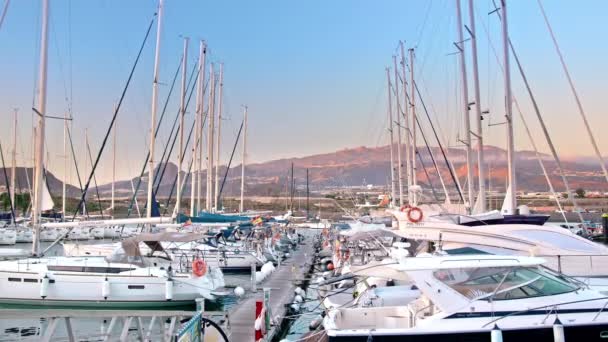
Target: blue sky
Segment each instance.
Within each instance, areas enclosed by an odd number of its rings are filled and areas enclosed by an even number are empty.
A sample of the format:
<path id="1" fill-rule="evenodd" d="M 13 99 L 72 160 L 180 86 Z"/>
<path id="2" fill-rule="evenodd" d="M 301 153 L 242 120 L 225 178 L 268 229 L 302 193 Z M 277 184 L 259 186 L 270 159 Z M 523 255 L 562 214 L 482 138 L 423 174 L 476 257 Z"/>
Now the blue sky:
<path id="1" fill-rule="evenodd" d="M 189 58 L 190 68 L 198 55 L 198 40 L 205 39 L 211 51 L 209 61 L 225 64 L 223 160 L 227 160 L 241 117 L 241 103 L 250 107 L 250 158 L 255 161 L 333 151 L 341 148 L 386 145 L 386 82 L 384 68 L 392 63 L 391 58 L 400 39 L 409 47 L 416 47 L 416 68 L 426 101 L 447 140 L 453 145 L 461 129 L 459 88 L 456 59 L 452 42 L 456 40 L 454 0 L 405 1 L 391 0 L 371 1 L 347 0 L 325 1 L 170 1 L 166 2 L 161 51 L 161 86 L 159 102 L 162 106 L 182 52 L 182 36 L 191 37 Z M 140 1 L 94 0 L 86 1 L 51 0 L 51 26 L 49 60 L 49 114 L 61 115 L 72 102 L 76 153 L 82 166 L 84 157 L 84 130 L 88 129 L 94 154 L 98 149 L 110 119 L 113 104 L 119 96 L 157 2 L 152 0 Z M 589 144 L 536 1 L 510 0 L 511 40 L 518 50 L 560 153 L 567 156 L 590 154 Z M 608 3 L 600 0 L 546 1 L 545 6 L 572 73 L 602 151 L 608 150 L 608 139 L 600 137 L 600 127 L 607 125 L 602 102 L 608 80 L 605 38 L 608 34 L 605 18 Z M 19 139 L 20 164 L 29 164 L 32 118 L 31 109 L 37 76 L 40 15 L 40 2 L 31 0 L 11 1 L 6 19 L 0 31 L 0 136 L 5 152 L 9 151 L 12 108 L 20 108 Z M 155 31 L 153 31 L 118 119 L 120 178 L 134 175 L 141 166 L 147 149 Z M 482 102 L 493 114 L 484 124 L 502 122 L 502 79 L 483 27 L 488 27 L 492 43 L 500 50 L 499 23 L 495 16 L 487 17 L 492 1 L 476 0 Z M 63 174 L 61 122 L 48 124 L 47 145 L 51 170 Z M 541 135 L 513 63 L 513 89 L 536 136 Z M 504 146 L 504 126 L 486 127 L 488 143 Z M 107 181 L 111 170 L 109 149 L 104 156 L 99 176 Z M 517 148 L 529 148 L 528 140 L 517 122 Z M 175 93 L 169 103 L 168 122 L 173 120 L 179 102 Z M 161 132 L 158 147 L 165 144 L 170 127 L 166 124 Z M 463 1 L 464 21 L 468 23 L 467 1 Z M 544 151 L 546 144 L 540 140 L 536 142 Z"/>

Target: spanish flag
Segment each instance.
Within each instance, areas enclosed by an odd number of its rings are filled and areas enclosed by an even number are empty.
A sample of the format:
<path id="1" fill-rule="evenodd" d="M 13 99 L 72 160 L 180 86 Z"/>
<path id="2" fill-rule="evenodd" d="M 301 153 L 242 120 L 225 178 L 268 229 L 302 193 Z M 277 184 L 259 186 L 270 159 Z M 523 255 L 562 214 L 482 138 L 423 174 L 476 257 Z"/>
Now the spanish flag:
<path id="1" fill-rule="evenodd" d="M 258 216 L 259 217 L 255 217 L 252 221 L 252 224 L 256 226 L 262 225 L 263 223 L 264 222 L 262 217 Z"/>

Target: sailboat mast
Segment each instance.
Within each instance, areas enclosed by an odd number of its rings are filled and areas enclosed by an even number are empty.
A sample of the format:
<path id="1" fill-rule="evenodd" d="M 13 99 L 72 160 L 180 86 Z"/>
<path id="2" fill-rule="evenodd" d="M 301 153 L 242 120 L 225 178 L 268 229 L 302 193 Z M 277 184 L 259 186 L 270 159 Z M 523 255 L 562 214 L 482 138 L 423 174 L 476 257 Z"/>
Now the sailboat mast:
<path id="1" fill-rule="evenodd" d="M 11 184 L 12 188 L 11 197 L 11 202 L 14 208 L 14 212 L 16 213 L 15 197 L 15 193 L 17 188 L 16 183 L 16 156 L 17 134 L 17 130 L 18 110 L 14 108 L 13 136 L 12 157 Z M 16 219 L 13 215 L 12 223 L 14 224 Z"/>
<path id="2" fill-rule="evenodd" d="M 507 214 L 513 214 L 517 205 L 516 202 L 516 181 L 515 177 L 514 140 L 512 106 L 511 81 L 510 76 L 509 47 L 508 25 L 506 0 L 501 0 L 502 8 L 502 37 L 503 49 L 504 67 L 505 109 L 505 113 L 507 124 L 507 152 L 508 172 L 507 176 L 509 185 L 507 188 L 507 192 L 506 196 L 510 199 L 509 207 L 507 209 Z"/>
<path id="3" fill-rule="evenodd" d="M 402 135 L 401 116 L 399 108 L 398 82 L 399 84 L 397 68 L 396 58 L 393 54 L 394 76 L 395 81 L 394 84 L 394 92 L 396 103 L 396 121 L 398 142 L 397 149 L 398 175 L 398 184 L 399 202 L 399 206 L 404 206 L 403 193 L 403 174 L 402 151 Z M 390 77 L 389 78 L 389 97 L 391 96 Z M 407 130 L 406 132 L 406 142 L 407 140 Z M 407 150 L 407 144 L 406 147 Z"/>
<path id="4" fill-rule="evenodd" d="M 210 94 L 208 114 L 208 125 L 207 142 L 208 140 L 207 151 L 207 183 L 206 187 L 207 191 L 206 202 L 206 209 L 209 213 L 212 211 L 213 185 L 213 176 L 214 154 L 214 140 L 215 110 L 215 84 L 216 82 L 213 62 L 210 66 L 210 80 L 209 84 L 210 88 Z"/>
<path id="5" fill-rule="evenodd" d="M 196 212 L 201 211 L 202 207 L 201 205 L 202 187 L 202 175 L 203 151 L 203 144 L 204 116 L 205 81 L 206 69 L 206 46 L 204 41 L 200 41 L 202 45 L 201 50 L 203 61 L 201 65 L 200 83 L 199 106 L 198 123 L 197 121 L 198 137 L 197 139 L 198 143 L 196 157 L 198 161 L 196 188 Z M 208 106 L 207 116 L 208 118 L 210 106 Z"/>
<path id="6" fill-rule="evenodd" d="M 184 157 L 183 154 L 184 135 L 185 123 L 185 102 L 187 87 L 186 81 L 187 75 L 187 64 L 188 50 L 189 38 L 185 37 L 184 42 L 182 64 L 182 78 L 181 82 L 180 105 L 179 139 L 178 154 L 177 186 L 175 210 L 175 214 L 179 216 L 180 211 L 182 192 L 182 166 Z"/>
<path id="7" fill-rule="evenodd" d="M 416 107 L 415 103 L 416 95 L 415 89 L 414 58 L 414 49 L 410 47 L 409 51 L 410 63 L 410 90 L 411 98 L 410 96 L 411 104 L 411 124 L 412 122 L 411 131 L 412 138 L 411 147 L 411 183 L 413 186 L 417 186 L 416 163 L 417 145 L 416 124 L 417 120 L 416 115 Z M 412 191 L 412 197 L 411 197 L 413 205 L 416 206 L 417 204 L 417 195 L 415 191 Z"/>
<path id="8" fill-rule="evenodd" d="M 40 229 L 39 220 L 42 196 L 42 179 L 44 160 L 44 147 L 46 104 L 48 54 L 49 3 L 49 0 L 42 0 L 42 15 L 41 34 L 40 57 L 38 84 L 39 95 L 38 98 L 38 121 L 36 133 L 35 162 L 35 178 L 34 187 L 35 191 L 33 204 L 32 217 L 32 224 L 34 228 L 34 237 L 32 247 L 32 255 L 38 255 L 40 251 Z"/>
<path id="9" fill-rule="evenodd" d="M 197 87 L 195 122 L 195 137 L 194 142 L 192 145 L 192 155 L 193 169 L 191 172 L 191 202 L 190 215 L 195 216 L 200 208 L 200 166 L 199 149 L 202 148 L 201 143 L 201 130 L 203 111 L 204 85 L 205 73 L 205 63 L 206 47 L 204 41 L 200 41 L 199 48 L 199 73 Z"/>
<path id="10" fill-rule="evenodd" d="M 306 218 L 307 220 L 310 218 L 309 209 L 310 211 L 309 203 L 309 199 L 310 195 L 309 190 L 309 170 L 307 167 L 306 172 Z M 392 168 L 392 165 L 391 166 Z M 394 191 L 394 188 L 393 189 Z"/>
<path id="11" fill-rule="evenodd" d="M 395 172 L 394 165 L 395 167 L 394 156 L 394 140 L 393 127 L 392 104 L 391 87 L 390 72 L 390 68 L 386 67 L 387 83 L 387 108 L 388 124 L 388 128 L 390 140 L 390 163 L 391 185 L 391 206 L 395 208 L 396 200 L 395 177 Z"/>
<path id="12" fill-rule="evenodd" d="M 64 114 L 63 140 L 63 146 L 64 168 L 64 174 L 62 188 L 62 213 L 63 221 L 65 221 L 66 209 L 66 200 L 67 184 L 66 186 L 68 175 L 68 161 L 67 142 L 68 120 L 68 113 L 67 110 Z"/>
<path id="13" fill-rule="evenodd" d="M 113 130 L 113 144 L 112 153 L 113 151 L 112 158 L 112 173 L 111 196 L 111 208 L 112 212 L 111 216 L 113 220 L 114 219 L 115 207 L 115 193 L 116 171 L 116 161 L 117 139 L 117 129 L 118 125 L 114 125 Z M 116 106 L 115 104 L 113 111 L 116 112 Z"/>
<path id="14" fill-rule="evenodd" d="M 467 182 L 468 202 L 467 209 L 469 213 L 474 202 L 473 178 L 471 140 L 471 133 L 469 111 L 468 88 L 465 51 L 461 10 L 461 1 L 457 0 L 456 3 L 458 42 L 455 44 L 459 51 L 458 52 L 461 76 L 462 98 L 464 130 L 463 142 L 465 146 L 466 154 L 467 176 Z"/>
<path id="15" fill-rule="evenodd" d="M 223 63 L 220 63 L 219 79 L 218 110 L 218 115 L 217 132 L 216 147 L 215 180 L 215 188 L 214 205 L 217 211 L 219 209 L 218 205 L 219 195 L 219 171 L 220 157 L 221 135 L 222 107 L 222 101 L 223 79 Z"/>
<path id="16" fill-rule="evenodd" d="M 240 213 L 244 213 L 244 193 L 245 171 L 246 160 L 247 136 L 247 125 L 248 107 L 244 105 L 244 127 L 243 138 L 242 159 L 241 178 L 240 201 L 240 205 L 239 209 Z"/>
<path id="17" fill-rule="evenodd" d="M 479 192 L 477 200 L 479 204 L 478 208 L 481 213 L 486 211 L 485 169 L 483 135 L 481 102 L 479 80 L 477 43 L 476 36 L 475 22 L 474 5 L 473 0 L 469 0 L 469 13 L 470 25 L 469 32 L 471 36 L 471 41 L 472 63 L 473 70 L 476 119 L 476 131 L 475 135 L 477 139 L 478 157 L 478 182 Z"/>
<path id="18" fill-rule="evenodd" d="M 151 218 L 152 214 L 152 207 L 154 179 L 154 159 L 155 137 L 156 117 L 158 97 L 159 68 L 160 60 L 160 49 L 162 28 L 163 10 L 164 0 L 159 0 L 157 30 L 155 54 L 153 84 L 152 97 L 151 114 L 150 137 L 150 149 L 149 147 L 150 154 L 148 172 L 147 210 L 147 218 Z"/>
<path id="19" fill-rule="evenodd" d="M 406 173 L 408 188 L 412 183 L 413 178 L 412 175 L 412 168 L 410 156 L 410 134 L 409 117 L 408 113 L 409 109 L 406 81 L 406 74 L 404 46 L 403 41 L 400 41 L 401 59 L 402 68 L 403 90 L 404 102 L 403 109 L 403 113 L 396 112 L 399 116 L 403 115 L 405 131 L 405 147 Z M 409 200 L 409 193 L 408 198 Z"/>

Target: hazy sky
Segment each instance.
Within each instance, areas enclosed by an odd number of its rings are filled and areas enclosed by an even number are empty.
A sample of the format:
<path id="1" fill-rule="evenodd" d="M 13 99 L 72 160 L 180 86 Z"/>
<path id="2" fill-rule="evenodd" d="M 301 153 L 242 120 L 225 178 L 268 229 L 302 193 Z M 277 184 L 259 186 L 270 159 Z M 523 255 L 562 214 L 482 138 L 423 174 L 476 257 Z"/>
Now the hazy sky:
<path id="1" fill-rule="evenodd" d="M 456 36 L 454 0 L 308 1 L 185 1 L 168 0 L 165 4 L 160 66 L 161 82 L 159 104 L 161 109 L 182 53 L 182 36 L 190 36 L 189 69 L 198 56 L 198 41 L 205 38 L 211 51 L 208 61 L 225 63 L 223 141 L 222 159 L 227 160 L 242 116 L 241 103 L 250 107 L 249 158 L 255 161 L 310 154 L 363 145 L 376 146 L 386 144 L 386 78 L 384 68 L 390 65 L 399 40 L 405 40 L 407 48 L 416 47 L 415 67 L 427 106 L 440 126 L 442 136 L 454 145 L 462 126 L 460 89 L 454 43 Z M 95 0 L 85 1 L 51 0 L 48 99 L 48 115 L 62 115 L 72 103 L 75 150 L 81 166 L 84 162 L 84 133 L 87 128 L 95 157 L 110 121 L 113 105 L 118 99 L 157 3 L 152 0 L 141 1 Z M 564 156 L 591 154 L 590 145 L 536 1 L 510 0 L 509 19 L 511 38 L 521 58 L 559 151 Z M 608 150 L 608 139 L 602 136 L 602 127 L 608 126 L 604 110 L 605 91 L 608 80 L 608 66 L 605 62 L 608 2 L 600 0 L 556 1 L 544 3 L 602 151 Z M 19 164 L 31 164 L 32 105 L 35 98 L 39 47 L 40 1 L 19 0 L 11 2 L 0 35 L 0 138 L 5 154 L 10 151 L 13 107 L 19 108 Z M 139 172 L 148 146 L 155 31 L 155 26 L 118 118 L 118 178 L 132 176 Z M 502 77 L 484 28 L 488 28 L 490 39 L 501 55 L 499 21 L 495 15 L 488 16 L 493 0 L 476 0 L 482 104 L 493 113 L 485 122 L 487 142 L 502 147 L 505 143 L 504 125 L 491 125 L 504 121 Z M 49 120 L 47 132 L 49 167 L 59 176 L 63 175 L 62 122 Z M 540 147 L 547 150 L 513 62 L 513 87 Z M 157 146 L 164 147 L 178 106 L 177 91 L 170 100 L 166 119 Z M 111 169 L 111 149 L 106 149 L 99 172 L 101 180 L 108 181 Z M 529 148 L 529 141 L 516 117 L 517 148 Z M 468 24 L 468 1 L 463 1 L 464 22 Z"/>

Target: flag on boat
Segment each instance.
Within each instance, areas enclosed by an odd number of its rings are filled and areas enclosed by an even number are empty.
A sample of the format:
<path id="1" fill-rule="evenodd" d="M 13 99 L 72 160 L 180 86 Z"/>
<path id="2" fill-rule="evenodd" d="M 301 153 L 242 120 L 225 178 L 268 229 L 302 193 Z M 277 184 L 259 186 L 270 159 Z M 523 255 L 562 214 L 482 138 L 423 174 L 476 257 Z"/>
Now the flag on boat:
<path id="1" fill-rule="evenodd" d="M 262 225 L 264 221 L 262 217 L 261 216 L 257 216 L 259 217 L 255 217 L 252 221 L 252 224 L 256 226 Z"/>

